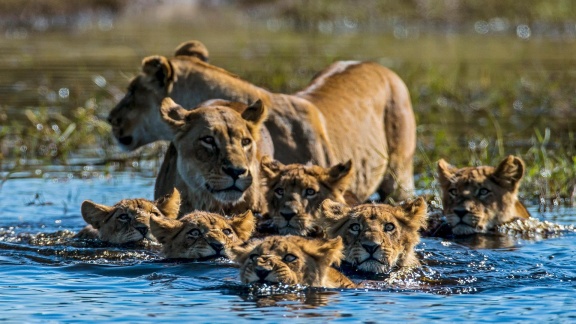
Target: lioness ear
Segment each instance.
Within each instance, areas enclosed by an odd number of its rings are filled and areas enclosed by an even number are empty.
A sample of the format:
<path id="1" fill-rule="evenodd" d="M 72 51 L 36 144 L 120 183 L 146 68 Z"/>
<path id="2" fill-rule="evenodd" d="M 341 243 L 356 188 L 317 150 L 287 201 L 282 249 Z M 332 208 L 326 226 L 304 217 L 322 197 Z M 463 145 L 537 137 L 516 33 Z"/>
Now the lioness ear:
<path id="1" fill-rule="evenodd" d="M 267 179 L 271 179 L 276 177 L 280 171 L 284 168 L 284 165 L 280 162 L 274 159 L 267 155 L 262 157 L 261 162 L 261 170 L 263 174 Z"/>
<path id="2" fill-rule="evenodd" d="M 404 212 L 404 216 L 400 220 L 413 230 L 426 229 L 427 225 L 427 203 L 423 197 L 419 197 L 412 201 L 406 203 L 400 206 Z"/>
<path id="3" fill-rule="evenodd" d="M 142 64 L 142 71 L 147 77 L 152 82 L 157 84 L 159 88 L 168 91 L 171 84 L 173 74 L 172 67 L 169 61 L 166 57 L 160 56 L 151 56 L 143 59 Z"/>
<path id="4" fill-rule="evenodd" d="M 177 233 L 183 225 L 181 221 L 153 215 L 150 218 L 150 229 L 152 234 L 160 243 L 164 244 L 168 243 L 170 238 Z"/>
<path id="5" fill-rule="evenodd" d="M 332 265 L 339 266 L 343 257 L 343 253 L 342 251 L 344 247 L 341 236 L 338 236 L 332 239 L 315 239 L 309 240 L 310 244 L 304 245 L 305 251 L 313 257 L 319 263 L 324 264 L 328 266 Z"/>
<path id="6" fill-rule="evenodd" d="M 352 170 L 352 160 L 348 160 L 347 162 L 343 163 L 339 163 L 333 166 L 328 169 L 328 177 L 327 181 L 333 186 L 338 186 L 342 192 L 346 190 L 349 182 L 351 180 Z"/>
<path id="7" fill-rule="evenodd" d="M 103 224 L 109 214 L 113 212 L 115 208 L 108 206 L 95 203 L 89 200 L 85 200 L 81 206 L 81 213 L 83 217 L 86 222 L 94 227 L 94 228 L 99 229 Z"/>
<path id="8" fill-rule="evenodd" d="M 235 215 L 228 221 L 240 240 L 245 242 L 250 238 L 256 226 L 256 219 L 251 211 L 249 210 L 245 212 L 246 213 Z"/>
<path id="9" fill-rule="evenodd" d="M 197 57 L 203 61 L 207 62 L 209 57 L 209 53 L 207 49 L 203 43 L 199 41 L 195 40 L 191 40 L 182 43 L 176 48 L 174 56 L 192 56 Z"/>
<path id="10" fill-rule="evenodd" d="M 454 175 L 455 168 L 443 159 L 441 159 L 437 162 L 437 166 L 439 181 L 442 187 L 443 186 L 447 186 L 451 183 L 451 179 Z"/>
<path id="11" fill-rule="evenodd" d="M 169 97 L 165 97 L 162 101 L 160 110 L 162 118 L 175 132 L 186 124 L 186 118 L 190 111 L 186 110 L 181 106 L 176 103 Z"/>
<path id="12" fill-rule="evenodd" d="M 261 123 L 263 123 L 267 116 L 268 110 L 263 104 L 261 100 L 259 99 L 252 104 L 247 107 L 241 115 L 243 119 L 252 123 L 259 129 Z"/>
<path id="13" fill-rule="evenodd" d="M 523 177 L 525 168 L 524 163 L 521 159 L 512 155 L 510 155 L 500 163 L 496 168 L 492 176 L 493 180 L 501 186 L 509 190 L 513 191 L 518 189 L 520 181 Z"/>
<path id="14" fill-rule="evenodd" d="M 165 217 L 172 219 L 176 219 L 178 215 L 180 207 L 181 199 L 180 193 L 175 187 L 172 193 L 166 195 L 156 200 L 155 204 Z"/>

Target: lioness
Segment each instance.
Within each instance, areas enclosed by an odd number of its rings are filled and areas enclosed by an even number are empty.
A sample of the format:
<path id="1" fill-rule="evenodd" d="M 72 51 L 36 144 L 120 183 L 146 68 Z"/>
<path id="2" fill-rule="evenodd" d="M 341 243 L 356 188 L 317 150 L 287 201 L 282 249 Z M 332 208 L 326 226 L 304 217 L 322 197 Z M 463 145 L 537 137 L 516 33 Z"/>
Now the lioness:
<path id="1" fill-rule="evenodd" d="M 259 137 L 259 130 L 267 115 L 267 108 L 259 101 L 248 107 L 244 106 L 241 114 L 228 105 L 218 105 L 219 101 L 189 111 L 176 104 L 169 98 L 165 98 L 161 108 L 164 121 L 169 125 L 174 137 L 173 142 L 177 154 L 176 167 L 168 172 L 175 172 L 177 181 L 176 186 L 181 192 L 182 196 L 180 215 L 196 210 L 201 210 L 224 214 L 237 214 L 249 209 L 258 213 L 265 212 L 266 206 L 260 183 L 260 166 L 257 158 L 259 150 L 255 144 Z"/>
<path id="2" fill-rule="evenodd" d="M 325 200 L 320 207 L 322 223 L 328 237 L 342 237 L 344 241 L 344 253 L 343 260 L 356 269 L 366 272 L 378 274 L 387 273 L 400 267 L 413 267 L 421 265 L 414 252 L 414 247 L 420 241 L 419 229 L 426 226 L 426 219 L 427 205 L 424 199 L 421 197 L 400 206 L 393 206 L 385 204 L 364 204 L 353 207 L 349 207 L 343 204 L 329 200 Z"/>
<path id="3" fill-rule="evenodd" d="M 438 177 L 441 187 L 444 214 L 448 223 L 452 229 L 454 235 L 467 235 L 477 233 L 486 233 L 492 230 L 497 226 L 511 221 L 518 218 L 523 219 L 529 218 L 530 214 L 524 206 L 518 199 L 518 191 L 525 167 L 523 162 L 520 158 L 510 155 L 496 167 L 486 166 L 457 168 L 448 164 L 444 159 L 438 160 Z"/>
<path id="4" fill-rule="evenodd" d="M 325 168 L 315 165 L 291 164 L 285 165 L 266 156 L 261 159 L 261 169 L 263 177 L 266 181 L 268 210 L 268 214 L 272 221 L 272 224 L 281 235 L 291 234 L 305 236 L 315 229 L 316 212 L 322 201 L 328 198 L 346 204 L 344 194 L 349 185 L 352 169 L 352 162 L 340 163 L 329 168 Z"/>
<path id="5" fill-rule="evenodd" d="M 378 64 L 370 62 L 342 61 L 334 63 L 318 74 L 306 88 L 292 95 L 272 93 L 239 78 L 194 56 L 180 55 L 170 59 L 162 56 L 153 56 L 143 59 L 142 73 L 132 80 L 126 95 L 111 112 L 108 119 L 112 126 L 113 133 L 122 146 L 130 150 L 159 139 L 172 140 L 172 134 L 162 122 L 160 111 L 162 99 L 167 96 L 185 107 L 194 107 L 206 100 L 217 98 L 247 103 L 261 99 L 270 110 L 270 116 L 265 124 L 272 136 L 275 151 L 274 158 L 284 163 L 314 163 L 325 167 L 349 160 L 356 166 L 351 179 L 351 190 L 362 202 L 377 190 L 383 200 L 390 196 L 399 200 L 409 197 L 414 188 L 413 177 L 413 158 L 416 140 L 415 120 L 408 91 L 402 80 L 393 72 Z M 157 188 L 157 195 L 163 195 L 165 188 Z M 161 169 L 159 179 L 166 173 Z M 165 162 L 164 167 L 171 167 Z"/>
<path id="6" fill-rule="evenodd" d="M 329 239 L 314 239 L 289 235 L 287 236 L 271 236 L 249 243 L 247 247 L 236 246 L 231 249 L 232 258 L 240 265 L 240 278 L 243 283 L 277 283 L 293 285 L 299 284 L 311 286 L 333 288 L 354 288 L 355 284 L 349 279 L 331 266 L 340 264 L 343 246 L 341 238 Z"/>
<path id="7" fill-rule="evenodd" d="M 142 198 L 132 199 L 124 199 L 112 206 L 108 206 L 95 203 L 89 200 L 84 201 L 81 206 L 81 213 L 85 221 L 89 224 L 74 237 L 85 239 L 93 239 L 97 238 L 104 242 L 116 244 L 120 244 L 137 242 L 146 238 L 151 241 L 156 241 L 155 237 L 150 233 L 150 216 L 162 216 L 168 218 L 176 218 L 178 214 L 180 202 L 180 193 L 174 188 L 172 193 L 153 202 Z"/>
<path id="8" fill-rule="evenodd" d="M 255 218 L 251 211 L 250 211 L 227 218 L 218 214 L 200 211 L 195 211 L 177 220 L 163 217 L 153 216 L 150 220 L 151 230 L 154 235 L 162 245 L 162 249 L 163 255 L 167 258 L 206 259 L 227 256 L 227 252 L 233 245 L 243 243 L 249 239 L 255 227 Z"/>

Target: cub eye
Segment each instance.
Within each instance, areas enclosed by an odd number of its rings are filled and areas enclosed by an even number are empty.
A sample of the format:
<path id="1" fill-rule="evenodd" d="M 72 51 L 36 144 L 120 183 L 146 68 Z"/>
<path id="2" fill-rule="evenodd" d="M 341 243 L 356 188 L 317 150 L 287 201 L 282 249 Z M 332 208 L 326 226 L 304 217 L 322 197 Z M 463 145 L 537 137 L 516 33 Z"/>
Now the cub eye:
<path id="1" fill-rule="evenodd" d="M 257 261 L 255 260 L 260 256 L 257 254 L 252 254 L 248 257 L 253 261 Z"/>
<path id="2" fill-rule="evenodd" d="M 353 224 L 350 226 L 350 230 L 354 232 L 356 232 L 360 231 L 360 224 L 355 223 L 357 224 Z"/>
<path id="3" fill-rule="evenodd" d="M 395 229 L 395 225 L 392 223 L 386 223 L 384 227 L 384 230 L 388 232 L 393 231 Z"/>
<path id="4" fill-rule="evenodd" d="M 282 197 L 284 194 L 284 189 L 282 188 L 276 188 L 274 191 L 274 193 L 277 195 L 275 196 Z"/>
<path id="5" fill-rule="evenodd" d="M 124 213 L 122 214 L 121 214 L 116 218 L 119 220 L 125 222 L 130 221 L 130 216 L 128 214 Z"/>
<path id="6" fill-rule="evenodd" d="M 211 146 L 213 146 L 215 145 L 215 141 L 214 137 L 210 136 L 205 136 L 200 139 L 202 142 Z"/>
<path id="7" fill-rule="evenodd" d="M 481 188 L 478 193 L 479 196 L 483 196 L 488 194 L 489 192 L 490 194 L 490 190 L 485 188 Z"/>
<path id="8" fill-rule="evenodd" d="M 199 229 L 193 229 L 188 232 L 189 237 L 190 236 L 194 237 L 198 237 L 202 234 L 201 233 Z"/>
<path id="9" fill-rule="evenodd" d="M 307 188 L 305 191 L 305 196 L 310 197 L 311 197 L 315 196 L 317 192 L 315 192 L 317 191 L 311 188 Z"/>
<path id="10" fill-rule="evenodd" d="M 288 254 L 284 256 L 283 261 L 290 263 L 291 262 L 292 262 L 299 258 L 292 254 Z"/>
<path id="11" fill-rule="evenodd" d="M 232 234 L 232 230 L 230 229 L 223 229 L 222 232 L 226 235 L 230 235 Z"/>
<path id="12" fill-rule="evenodd" d="M 448 192 L 450 195 L 455 196 L 458 194 L 458 190 L 454 188 L 450 189 L 449 188 Z"/>
<path id="13" fill-rule="evenodd" d="M 242 146 L 247 146 L 251 144 L 252 142 L 253 141 L 249 138 L 243 138 L 241 142 Z"/>

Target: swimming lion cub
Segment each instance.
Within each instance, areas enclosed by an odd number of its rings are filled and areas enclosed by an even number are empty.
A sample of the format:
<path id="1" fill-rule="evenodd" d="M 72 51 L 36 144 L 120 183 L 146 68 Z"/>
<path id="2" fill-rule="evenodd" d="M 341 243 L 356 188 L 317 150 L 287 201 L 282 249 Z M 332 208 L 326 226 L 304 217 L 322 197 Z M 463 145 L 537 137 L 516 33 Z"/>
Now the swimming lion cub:
<path id="1" fill-rule="evenodd" d="M 84 201 L 81 206 L 81 213 L 85 221 L 89 224 L 74 237 L 84 239 L 93 239 L 97 238 L 104 242 L 116 244 L 132 243 L 147 239 L 153 241 L 157 240 L 150 234 L 150 217 L 155 216 L 160 216 L 168 218 L 177 218 L 180 202 L 180 193 L 175 188 L 172 193 L 154 201 L 139 198 L 135 199 L 124 199 L 120 201 L 113 206 L 109 206 L 95 203 L 89 200 Z"/>
<path id="2" fill-rule="evenodd" d="M 531 216 L 524 206 L 518 199 L 518 191 L 525 167 L 523 162 L 520 158 L 510 155 L 496 167 L 486 166 L 457 168 L 450 165 L 443 159 L 438 161 L 438 176 L 441 187 L 444 215 L 454 235 L 467 235 L 477 233 L 485 233 L 494 230 L 496 226 L 507 223 L 515 219 L 526 219 Z"/>
<path id="3" fill-rule="evenodd" d="M 340 264 L 343 246 L 341 238 L 329 239 L 314 239 L 289 235 L 287 236 L 271 236 L 252 242 L 246 247 L 236 246 L 231 251 L 232 257 L 240 266 L 240 275 L 242 283 L 279 283 L 293 285 L 299 284 L 318 287 L 337 288 L 354 288 L 355 284 L 349 279 L 331 266 Z"/>

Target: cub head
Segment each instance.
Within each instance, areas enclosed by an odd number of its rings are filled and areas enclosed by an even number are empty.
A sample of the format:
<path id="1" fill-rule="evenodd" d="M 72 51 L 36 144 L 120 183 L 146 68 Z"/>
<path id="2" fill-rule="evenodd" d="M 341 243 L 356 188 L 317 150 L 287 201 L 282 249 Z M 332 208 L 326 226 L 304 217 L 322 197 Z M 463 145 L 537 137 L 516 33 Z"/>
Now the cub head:
<path id="1" fill-rule="evenodd" d="M 251 185 L 259 181 L 259 170 L 257 142 L 261 126 L 267 115 L 267 110 L 260 100 L 249 106 L 244 105 L 244 109 L 241 113 L 229 106 L 211 105 L 204 105 L 188 111 L 176 104 L 169 98 L 165 98 L 162 105 L 162 116 L 164 120 L 170 127 L 174 135 L 173 143 L 178 153 L 177 164 L 177 171 L 188 187 L 202 195 L 221 204 L 234 205 L 242 201 L 246 201 L 257 195 L 261 190 L 259 185 Z M 204 205 L 210 205 L 207 201 Z"/>
<path id="2" fill-rule="evenodd" d="M 85 221 L 98 231 L 98 235 L 99 239 L 105 242 L 116 244 L 122 244 L 140 241 L 145 238 L 156 242 L 156 240 L 150 231 L 150 217 L 154 216 L 159 217 L 176 218 L 178 214 L 180 202 L 180 195 L 178 190 L 174 189 L 173 193 L 159 199 L 153 202 L 145 199 L 124 199 L 112 206 L 108 206 L 95 203 L 89 200 L 84 201 L 81 206 L 81 213 Z"/>
<path id="3" fill-rule="evenodd" d="M 332 264 L 339 265 L 342 254 L 342 242 L 341 238 L 329 239 L 314 239 L 289 235 L 287 236 L 270 236 L 258 241 L 253 242 L 245 247 L 237 246 L 231 251 L 232 257 L 240 266 L 240 275 L 242 283 L 279 283 L 292 285 L 301 284 L 312 286 L 325 286 L 329 269 Z"/>
<path id="4" fill-rule="evenodd" d="M 293 164 L 285 165 L 266 156 L 261 161 L 261 169 L 263 177 L 266 181 L 267 191 L 266 198 L 268 205 L 268 210 L 274 225 L 280 234 L 307 235 L 314 225 L 315 214 L 322 201 L 329 198 L 345 204 L 344 194 L 351 179 L 352 162 L 340 163 L 328 168 L 312 165 Z"/>
<path id="5" fill-rule="evenodd" d="M 419 229 L 426 226 L 426 219 L 427 205 L 424 199 L 420 197 L 413 201 L 400 206 L 394 206 L 383 204 L 363 204 L 350 208 L 343 204 L 329 200 L 325 200 L 320 207 L 322 221 L 328 237 L 342 237 L 344 242 L 344 260 L 355 268 L 365 272 L 380 274 L 389 272 L 397 267 L 412 266 L 418 266 L 419 262 L 414 253 L 414 247 L 420 241 Z"/>
<path id="6" fill-rule="evenodd" d="M 235 245 L 243 243 L 249 239 L 255 227 L 255 218 L 251 211 L 228 218 L 217 214 L 200 211 L 197 211 L 186 215 L 179 220 L 155 216 L 151 217 L 151 230 L 153 234 L 163 246 L 163 253 L 166 258 L 181 258 L 198 259 L 213 258 L 223 256 L 227 256 L 227 251 Z"/>
<path id="7" fill-rule="evenodd" d="M 485 233 L 496 226 L 510 221 L 519 216 L 517 210 L 519 202 L 517 197 L 519 185 L 524 173 L 524 163 L 519 157 L 509 156 L 496 167 L 486 166 L 457 168 L 450 165 L 443 159 L 438 161 L 438 178 L 441 188 L 444 213 L 447 221 L 455 235 L 467 235 L 477 233 Z"/>

